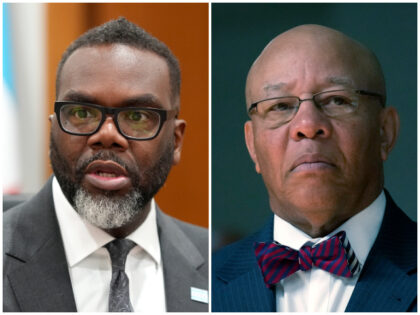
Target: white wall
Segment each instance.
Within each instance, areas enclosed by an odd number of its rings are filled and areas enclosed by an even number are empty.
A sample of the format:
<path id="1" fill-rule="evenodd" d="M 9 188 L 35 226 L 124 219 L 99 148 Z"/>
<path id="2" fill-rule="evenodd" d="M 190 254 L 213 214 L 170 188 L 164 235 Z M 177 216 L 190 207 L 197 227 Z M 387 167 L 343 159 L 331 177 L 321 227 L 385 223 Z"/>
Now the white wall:
<path id="1" fill-rule="evenodd" d="M 46 21 L 46 6 L 42 4 L 29 4 L 17 3 L 9 4 L 13 46 L 16 95 L 19 122 L 18 127 L 19 173 L 21 185 L 21 192 L 26 193 L 36 192 L 42 185 L 45 179 L 45 150 L 48 139 L 46 132 L 48 124 L 46 85 Z M 7 155 L 7 150 L 2 153 Z"/>

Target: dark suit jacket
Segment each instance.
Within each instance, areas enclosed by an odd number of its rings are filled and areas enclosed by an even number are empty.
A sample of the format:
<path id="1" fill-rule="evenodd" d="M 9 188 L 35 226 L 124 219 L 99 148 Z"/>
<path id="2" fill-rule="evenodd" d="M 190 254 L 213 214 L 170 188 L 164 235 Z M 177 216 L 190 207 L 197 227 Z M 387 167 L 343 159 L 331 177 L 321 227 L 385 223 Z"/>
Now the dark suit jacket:
<path id="1" fill-rule="evenodd" d="M 4 248 L 3 263 L 3 311 L 43 312 L 52 311 L 58 312 L 63 311 L 69 312 L 76 311 L 76 307 L 62 241 L 54 208 L 52 193 L 52 183 L 50 179 L 40 192 L 27 202 L 5 212 L 3 223 L 4 228 L 3 241 Z M 166 215 L 158 209 L 157 214 L 157 223 L 163 263 L 166 300 L 167 311 L 207 311 L 209 305 L 191 300 L 191 287 L 208 290 L 208 235 L 207 230 L 182 222 Z"/>
<path id="2" fill-rule="evenodd" d="M 409 219 L 393 201 L 386 191 L 387 205 L 383 221 L 380 230 L 363 268 L 359 279 L 345 311 L 372 312 L 385 311 L 393 312 L 412 311 L 417 310 L 417 225 Z M 245 312 L 249 311 L 268 312 L 276 310 L 275 297 L 275 291 L 266 287 L 254 254 L 253 243 L 257 241 L 264 241 L 273 240 L 273 218 L 265 227 L 257 233 L 224 248 L 214 254 L 212 260 L 212 311 L 235 312 Z"/>

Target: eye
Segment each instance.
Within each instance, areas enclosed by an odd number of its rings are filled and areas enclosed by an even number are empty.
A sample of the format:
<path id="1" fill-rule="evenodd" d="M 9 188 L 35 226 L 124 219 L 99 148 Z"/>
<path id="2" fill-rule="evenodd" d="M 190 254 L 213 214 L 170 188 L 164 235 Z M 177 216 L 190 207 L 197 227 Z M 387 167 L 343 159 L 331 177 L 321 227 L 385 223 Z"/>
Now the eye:
<path id="1" fill-rule="evenodd" d="M 343 105 L 349 105 L 353 102 L 351 100 L 343 96 L 335 95 L 328 97 L 326 104 L 324 105 L 334 105 L 338 106 Z"/>
<path id="2" fill-rule="evenodd" d="M 133 121 L 139 121 L 141 119 L 142 115 L 140 112 L 131 112 L 128 114 L 128 118 Z"/>
<path id="3" fill-rule="evenodd" d="M 132 122 L 140 122 L 148 119 L 148 116 L 146 112 L 142 111 L 127 111 L 125 115 L 126 119 L 127 119 Z"/>
<path id="4" fill-rule="evenodd" d="M 320 93 L 317 95 L 315 95 L 315 102 L 319 107 L 326 115 L 331 117 L 335 117 L 348 114 L 354 112 L 357 107 L 358 101 L 357 97 L 352 91 L 348 90 L 339 90 L 337 91 L 333 91 Z"/>
<path id="5" fill-rule="evenodd" d="M 292 104 L 285 102 L 279 102 L 271 106 L 268 110 L 271 111 L 284 111 L 289 110 L 293 108 L 293 104 Z"/>
<path id="6" fill-rule="evenodd" d="M 295 110 L 296 106 L 298 106 L 298 104 L 294 98 L 289 98 L 285 97 L 283 98 L 279 98 L 265 101 L 261 103 L 260 103 L 264 113 L 268 114 L 270 113 L 275 114 L 279 114 L 292 111 Z"/>
<path id="7" fill-rule="evenodd" d="M 93 113 L 92 112 L 89 108 L 83 107 L 75 107 L 71 109 L 70 114 L 72 116 L 78 119 L 85 119 L 89 118 L 94 117 Z"/>
<path id="8" fill-rule="evenodd" d="M 356 102 L 356 100 L 350 94 L 348 95 L 345 94 L 345 91 L 341 92 L 342 93 L 337 94 L 337 92 L 331 93 L 325 92 L 327 93 L 319 94 L 315 100 L 317 104 L 326 109 L 336 109 L 353 107 Z"/>

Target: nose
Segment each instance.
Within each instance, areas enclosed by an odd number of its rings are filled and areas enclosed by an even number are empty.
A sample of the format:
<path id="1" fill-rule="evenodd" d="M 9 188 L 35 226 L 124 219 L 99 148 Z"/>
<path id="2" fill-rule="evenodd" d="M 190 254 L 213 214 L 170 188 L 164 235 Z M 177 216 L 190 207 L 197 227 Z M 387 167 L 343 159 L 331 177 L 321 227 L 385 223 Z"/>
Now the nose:
<path id="1" fill-rule="evenodd" d="M 111 116 L 107 116 L 105 120 L 100 129 L 95 133 L 88 138 L 88 144 L 91 148 L 95 150 L 104 149 L 111 149 L 119 151 L 123 151 L 127 150 L 128 146 L 128 141 L 118 130 Z"/>
<path id="2" fill-rule="evenodd" d="M 319 110 L 311 99 L 305 99 L 301 104 L 295 116 L 290 123 L 290 128 L 291 138 L 297 141 L 307 138 L 310 139 L 314 139 L 318 137 L 322 138 L 326 138 L 330 136 L 331 132 L 331 123 L 329 119 Z"/>

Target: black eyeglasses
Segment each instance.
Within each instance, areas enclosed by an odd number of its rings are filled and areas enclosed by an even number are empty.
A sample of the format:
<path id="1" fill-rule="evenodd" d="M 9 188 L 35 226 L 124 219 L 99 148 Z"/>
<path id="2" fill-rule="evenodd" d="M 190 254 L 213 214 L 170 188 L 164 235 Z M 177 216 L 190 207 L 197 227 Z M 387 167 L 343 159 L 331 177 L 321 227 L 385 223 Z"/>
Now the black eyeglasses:
<path id="1" fill-rule="evenodd" d="M 101 127 L 105 120 L 107 115 L 112 115 L 114 123 L 118 130 L 125 138 L 133 140 L 150 140 L 156 137 L 159 133 L 165 121 L 176 117 L 178 110 L 166 110 L 153 108 L 125 107 L 118 108 L 108 107 L 88 103 L 65 101 L 56 101 L 54 109 L 61 129 L 65 132 L 73 135 L 88 136 L 97 132 Z"/>
<path id="2" fill-rule="evenodd" d="M 273 97 L 256 102 L 251 105 L 248 110 L 248 114 L 259 113 L 265 122 L 277 124 L 285 123 L 293 119 L 297 112 L 302 102 L 307 101 L 313 101 L 316 107 L 320 109 L 327 117 L 338 117 L 353 113 L 358 107 L 360 102 L 359 97 L 361 95 L 379 97 L 382 106 L 384 106 L 383 96 L 378 93 L 363 90 L 342 89 L 336 90 L 326 91 L 314 94 L 312 98 L 302 99 L 296 96 Z"/>

